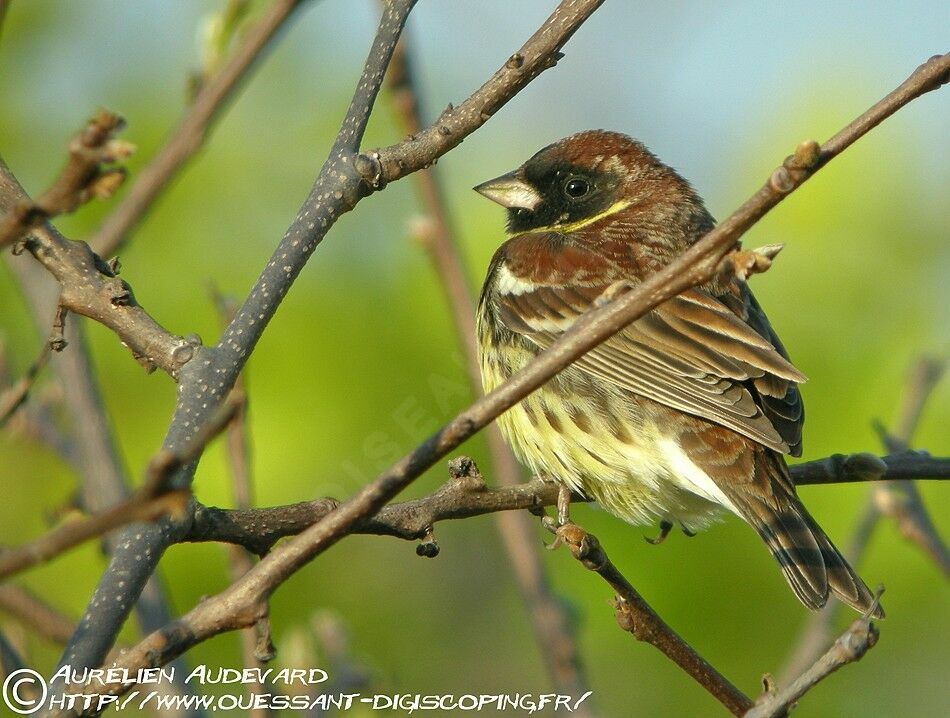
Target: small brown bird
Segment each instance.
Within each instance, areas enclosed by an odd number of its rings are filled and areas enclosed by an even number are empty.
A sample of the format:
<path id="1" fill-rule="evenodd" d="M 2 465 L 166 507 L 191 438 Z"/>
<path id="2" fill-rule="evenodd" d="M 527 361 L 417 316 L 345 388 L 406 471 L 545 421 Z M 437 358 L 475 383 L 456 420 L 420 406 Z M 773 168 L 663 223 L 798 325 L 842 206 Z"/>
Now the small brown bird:
<path id="1" fill-rule="evenodd" d="M 591 351 L 497 419 L 508 442 L 532 472 L 547 475 L 602 504 L 606 509 L 632 524 L 660 521 L 660 541 L 676 523 L 688 534 L 706 526 L 725 508 L 748 522 L 765 541 L 799 600 L 813 610 L 825 605 L 829 592 L 863 613 L 875 607 L 872 594 L 799 501 L 782 454 L 801 454 L 803 407 L 797 384 L 803 381 L 745 281 L 720 277 L 669 300 Z M 518 169 L 474 188 L 508 209 L 509 238 L 494 255 L 479 300 L 477 323 L 484 390 L 494 389 L 551 344 L 611 288 L 637 284 L 670 262 L 715 225 L 712 217 L 688 182 L 635 140 L 618 133 L 587 130 L 542 149 Z"/>

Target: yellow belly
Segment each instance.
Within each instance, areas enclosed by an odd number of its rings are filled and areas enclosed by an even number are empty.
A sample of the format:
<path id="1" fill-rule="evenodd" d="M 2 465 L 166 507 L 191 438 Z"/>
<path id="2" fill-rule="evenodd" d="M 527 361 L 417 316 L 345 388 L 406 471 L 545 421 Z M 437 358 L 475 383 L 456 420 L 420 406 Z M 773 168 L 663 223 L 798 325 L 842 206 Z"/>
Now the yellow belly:
<path id="1" fill-rule="evenodd" d="M 640 524 L 669 520 L 691 530 L 702 528 L 719 514 L 721 507 L 685 487 L 682 467 L 684 454 L 651 415 L 650 404 L 607 382 L 593 377 L 574 367 L 568 368 L 498 418 L 497 422 L 509 445 L 533 473 L 548 476 L 597 501 L 612 513 L 631 523 Z M 513 341 L 489 344 L 481 340 L 482 379 L 486 392 L 492 390 L 536 355 L 536 350 L 521 337 L 511 337 Z"/>

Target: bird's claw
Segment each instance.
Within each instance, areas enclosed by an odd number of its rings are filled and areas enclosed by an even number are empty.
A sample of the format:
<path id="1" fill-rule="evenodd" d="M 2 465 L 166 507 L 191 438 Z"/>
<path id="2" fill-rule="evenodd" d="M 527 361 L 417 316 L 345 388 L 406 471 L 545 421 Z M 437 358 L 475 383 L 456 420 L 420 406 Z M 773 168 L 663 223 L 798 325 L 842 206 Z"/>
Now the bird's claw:
<path id="1" fill-rule="evenodd" d="M 662 520 L 660 523 L 660 532 L 655 538 L 644 537 L 645 541 L 652 545 L 659 545 L 664 542 L 670 533 L 673 527 L 673 522 L 666 520 Z"/>

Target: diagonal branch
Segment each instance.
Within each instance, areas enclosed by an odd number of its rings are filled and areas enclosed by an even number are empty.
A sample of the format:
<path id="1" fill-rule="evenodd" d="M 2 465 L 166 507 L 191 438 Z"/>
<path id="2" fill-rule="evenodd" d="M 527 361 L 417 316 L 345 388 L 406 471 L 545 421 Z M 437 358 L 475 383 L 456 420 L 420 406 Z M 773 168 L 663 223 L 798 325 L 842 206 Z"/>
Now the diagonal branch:
<path id="1" fill-rule="evenodd" d="M 573 556 L 587 568 L 599 574 L 617 593 L 615 605 L 617 621 L 621 628 L 635 636 L 638 640 L 648 642 L 663 653 L 696 681 L 736 716 L 743 716 L 753 704 L 751 700 L 722 675 L 675 632 L 647 603 L 611 562 L 597 539 L 575 524 L 569 523 L 555 529 L 558 541 L 566 545 Z"/>
<path id="2" fill-rule="evenodd" d="M 848 664 L 859 660 L 876 644 L 878 637 L 878 629 L 867 614 L 855 620 L 843 634 L 833 643 L 831 647 L 786 688 L 765 694 L 758 700 L 753 708 L 744 714 L 744 718 L 782 718 L 793 704 L 822 680 L 838 669 Z"/>

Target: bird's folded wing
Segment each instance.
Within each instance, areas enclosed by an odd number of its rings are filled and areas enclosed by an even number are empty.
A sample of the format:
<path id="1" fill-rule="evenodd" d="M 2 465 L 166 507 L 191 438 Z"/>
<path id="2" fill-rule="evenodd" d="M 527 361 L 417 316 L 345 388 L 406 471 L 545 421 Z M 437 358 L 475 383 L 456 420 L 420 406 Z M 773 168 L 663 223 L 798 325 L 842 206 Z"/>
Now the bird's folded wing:
<path id="1" fill-rule="evenodd" d="M 801 404 L 794 386 L 806 379 L 773 345 L 716 298 L 696 288 L 672 298 L 577 360 L 574 366 L 636 394 L 727 427 L 779 452 L 788 453 L 800 446 Z M 581 287 L 542 285 L 519 286 L 517 292 L 495 294 L 497 313 L 506 326 L 543 348 L 549 346 L 586 311 L 607 287 Z"/>

